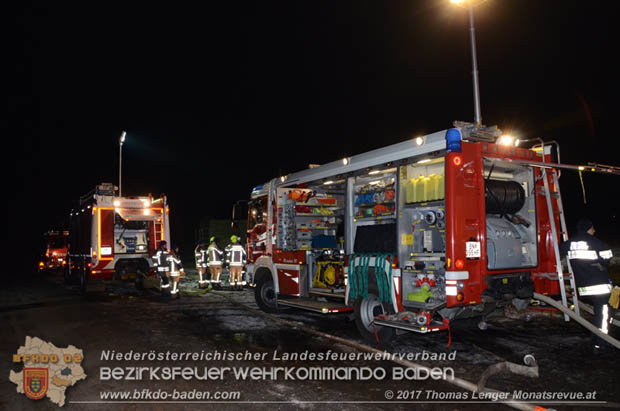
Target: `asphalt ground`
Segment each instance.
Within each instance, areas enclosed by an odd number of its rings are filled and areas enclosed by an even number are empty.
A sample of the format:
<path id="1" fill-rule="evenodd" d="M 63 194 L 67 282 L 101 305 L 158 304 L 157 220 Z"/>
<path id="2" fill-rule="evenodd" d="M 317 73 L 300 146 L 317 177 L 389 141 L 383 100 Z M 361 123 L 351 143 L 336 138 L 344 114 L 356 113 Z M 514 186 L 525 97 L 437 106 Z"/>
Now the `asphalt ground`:
<path id="1" fill-rule="evenodd" d="M 16 385 L 8 379 L 10 370 L 18 372 L 23 366 L 13 362 L 13 356 L 28 336 L 38 337 L 59 347 L 76 346 L 84 351 L 83 367 L 88 377 L 66 389 L 64 410 L 250 409 L 367 410 L 386 409 L 459 410 L 512 409 L 498 400 L 474 398 L 471 393 L 443 381 L 430 378 L 398 379 L 405 370 L 394 362 L 357 356 L 361 351 L 348 345 L 303 330 L 309 328 L 359 344 L 364 344 L 349 316 L 317 314 L 293 309 L 283 309 L 273 315 L 264 315 L 254 303 L 253 290 L 204 292 L 197 289 L 192 269 L 181 285 L 182 298 L 175 300 L 163 298 L 154 290 L 139 291 L 127 283 L 110 284 L 103 293 L 83 298 L 75 286 L 64 284 L 61 276 L 47 273 L 34 273 L 17 278 L 0 292 L 0 322 L 3 326 L 0 363 L 0 410 L 60 409 L 48 399 L 32 400 L 16 392 Z M 368 344 L 393 354 L 418 357 L 414 363 L 452 373 L 457 377 L 476 383 L 489 366 L 506 361 L 522 365 L 525 354 L 533 354 L 539 367 L 539 378 L 504 373 L 492 376 L 485 386 L 509 394 L 520 393 L 534 405 L 561 410 L 586 410 L 620 407 L 620 352 L 616 350 L 601 356 L 592 355 L 589 332 L 574 322 L 564 322 L 563 317 L 544 314 L 521 315 L 498 313 L 488 319 L 488 328 L 484 331 L 477 329 L 478 318 L 453 322 L 449 349 L 447 332 L 424 335 L 404 333 L 387 344 Z M 105 379 L 105 369 L 122 368 L 205 367 L 219 371 L 225 368 L 260 370 L 254 379 L 225 374 L 224 378 L 160 380 Z M 106 358 L 104 353 L 195 353 L 202 356 L 226 353 L 242 353 L 256 358 L 221 358 L 206 360 L 119 360 Z M 364 380 L 343 374 L 334 379 L 325 374 L 308 378 L 307 370 L 313 367 L 325 370 L 364 369 L 376 374 Z M 239 397 L 223 399 L 153 399 L 155 393 L 164 391 L 178 396 L 198 392 Z M 317 360 L 285 358 L 294 354 L 346 353 L 353 357 Z M 575 402 L 539 400 L 555 396 L 559 393 L 590 398 Z M 298 371 L 302 374 L 269 374 L 271 367 Z M 130 399 L 110 398 L 111 393 L 129 393 Z M 611 335 L 620 336 L 617 327 L 612 327 Z"/>

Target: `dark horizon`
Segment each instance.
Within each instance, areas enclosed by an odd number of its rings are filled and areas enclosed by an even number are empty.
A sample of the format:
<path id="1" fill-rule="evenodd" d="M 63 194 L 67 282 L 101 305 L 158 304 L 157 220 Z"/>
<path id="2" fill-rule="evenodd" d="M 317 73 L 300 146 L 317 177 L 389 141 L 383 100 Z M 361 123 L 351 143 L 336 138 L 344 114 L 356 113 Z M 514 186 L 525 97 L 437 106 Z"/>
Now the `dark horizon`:
<path id="1" fill-rule="evenodd" d="M 467 11 L 451 6 L 448 0 L 377 2 L 278 2 L 214 3 L 204 7 L 115 5 L 23 3 L 14 15 L 12 59 L 7 136 L 22 143 L 11 153 L 12 163 L 8 234 L 14 250 L 25 260 L 37 257 L 40 234 L 66 216 L 82 195 L 101 182 L 118 183 L 118 138 L 123 130 L 128 131 L 123 153 L 123 193 L 127 195 L 167 194 L 170 200 L 173 241 L 188 247 L 194 240 L 192 232 L 202 218 L 229 218 L 233 202 L 248 198 L 251 188 L 274 177 L 306 168 L 309 163 L 324 163 L 451 127 L 453 120 L 473 121 L 472 86 Z M 500 1 L 482 1 L 475 9 L 482 121 L 520 137 L 559 141 L 563 163 L 584 164 L 590 162 L 618 165 L 615 149 L 617 75 L 611 57 L 616 37 L 611 2 Z M 561 181 L 569 229 L 582 215 L 591 217 L 602 239 L 618 244 L 618 177 L 583 173 L 587 204 L 583 204 L 581 183 L 577 173 L 565 171 Z"/>

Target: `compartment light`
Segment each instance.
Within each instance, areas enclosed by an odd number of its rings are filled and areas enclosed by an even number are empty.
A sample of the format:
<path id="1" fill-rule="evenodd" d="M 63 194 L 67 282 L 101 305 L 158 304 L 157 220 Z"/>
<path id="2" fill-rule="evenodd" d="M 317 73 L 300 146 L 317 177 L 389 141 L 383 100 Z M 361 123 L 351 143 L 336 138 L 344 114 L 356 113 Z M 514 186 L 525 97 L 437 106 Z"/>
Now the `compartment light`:
<path id="1" fill-rule="evenodd" d="M 417 164 L 422 164 L 427 163 L 432 161 L 433 160 L 426 158 L 428 159 L 423 159 L 417 162 Z"/>
<path id="2" fill-rule="evenodd" d="M 424 143 L 424 138 L 422 137 L 418 137 L 414 139 L 416 146 L 422 146 Z"/>
<path id="3" fill-rule="evenodd" d="M 345 165 L 345 166 L 350 164 L 350 159 L 347 157 L 343 158 L 342 161 L 343 165 Z"/>

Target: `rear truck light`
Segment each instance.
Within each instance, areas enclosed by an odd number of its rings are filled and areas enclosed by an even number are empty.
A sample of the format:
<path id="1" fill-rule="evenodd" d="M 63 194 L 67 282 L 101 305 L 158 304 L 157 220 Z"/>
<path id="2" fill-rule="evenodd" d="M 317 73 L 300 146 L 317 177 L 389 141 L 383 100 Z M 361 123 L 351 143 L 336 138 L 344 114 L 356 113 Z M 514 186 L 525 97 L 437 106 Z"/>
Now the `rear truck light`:
<path id="1" fill-rule="evenodd" d="M 455 263 L 455 267 L 456 269 L 460 269 L 464 268 L 464 261 L 461 259 L 456 259 Z"/>
<path id="2" fill-rule="evenodd" d="M 460 166 L 462 162 L 462 160 L 460 156 L 455 156 L 452 161 L 455 166 Z"/>
<path id="3" fill-rule="evenodd" d="M 462 292 L 458 292 L 456 296 L 457 300 L 460 302 L 462 302 L 464 299 L 464 294 Z"/>

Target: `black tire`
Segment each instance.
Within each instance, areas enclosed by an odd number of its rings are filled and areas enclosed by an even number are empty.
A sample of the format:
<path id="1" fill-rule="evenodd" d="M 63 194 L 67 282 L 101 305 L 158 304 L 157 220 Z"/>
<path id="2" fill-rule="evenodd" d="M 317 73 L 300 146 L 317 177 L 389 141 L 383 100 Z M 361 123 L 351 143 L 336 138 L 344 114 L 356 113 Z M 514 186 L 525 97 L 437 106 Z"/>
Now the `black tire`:
<path id="1" fill-rule="evenodd" d="M 67 284 L 71 284 L 73 281 L 73 274 L 71 269 L 71 265 L 69 261 L 68 261 L 64 268 L 63 273 L 63 277 L 66 285 Z"/>
<path id="2" fill-rule="evenodd" d="M 361 297 L 356 300 L 354 309 L 356 326 L 362 338 L 371 343 L 376 343 L 378 338 L 381 343 L 388 343 L 395 335 L 395 329 L 391 327 L 379 326 L 374 326 L 373 321 L 375 316 L 387 313 L 388 311 L 375 294 L 369 292 L 367 300 Z"/>
<path id="3" fill-rule="evenodd" d="M 138 291 L 142 291 L 145 290 L 144 279 L 143 275 L 140 271 L 136 274 L 135 285 L 135 286 Z"/>
<path id="4" fill-rule="evenodd" d="M 271 277 L 267 276 L 263 276 L 256 285 L 254 292 L 255 296 L 255 300 L 257 304 L 263 311 L 268 312 L 277 312 L 277 297 L 273 281 Z"/>
<path id="5" fill-rule="evenodd" d="M 84 296 L 88 295 L 88 270 L 84 268 L 82 268 L 79 278 L 80 293 Z"/>

